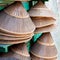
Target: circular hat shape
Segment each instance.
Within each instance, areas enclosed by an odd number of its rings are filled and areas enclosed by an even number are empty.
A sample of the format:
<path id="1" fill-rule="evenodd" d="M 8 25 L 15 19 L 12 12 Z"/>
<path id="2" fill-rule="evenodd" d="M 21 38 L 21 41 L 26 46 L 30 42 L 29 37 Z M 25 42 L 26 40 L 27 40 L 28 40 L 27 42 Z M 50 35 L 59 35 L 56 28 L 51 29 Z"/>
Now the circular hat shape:
<path id="1" fill-rule="evenodd" d="M 0 44 L 15 44 L 27 42 L 31 40 L 31 38 L 27 38 L 29 39 L 19 40 L 0 40 Z"/>
<path id="2" fill-rule="evenodd" d="M 55 14 L 46 7 L 45 4 L 43 4 L 40 0 L 34 7 L 33 6 L 29 12 L 30 16 L 33 17 L 45 17 L 49 18 L 56 19 L 56 18 Z"/>
<path id="3" fill-rule="evenodd" d="M 57 56 L 57 51 L 55 45 L 51 46 L 49 46 L 43 45 L 37 42 L 38 43 L 35 43 L 31 49 L 31 53 L 37 57 L 41 58 L 48 59 L 56 58 Z"/>
<path id="4" fill-rule="evenodd" d="M 36 34 L 39 33 L 44 33 L 53 31 L 56 27 L 56 25 L 54 24 L 51 25 L 39 28 L 36 29 L 34 33 Z"/>
<path id="5" fill-rule="evenodd" d="M 35 26 L 31 20 L 28 13 L 27 13 L 20 2 L 16 2 L 10 6 L 0 13 L 1 14 L 0 19 L 0 30 L 10 33 L 15 34 L 29 34 L 34 32 L 35 28 Z M 24 12 L 24 13 L 23 14 L 23 12 Z M 31 26 L 31 27 L 30 28 L 30 26 Z M 23 27 L 24 27 L 24 28 L 23 29 Z"/>
<path id="6" fill-rule="evenodd" d="M 57 58 L 47 59 L 37 57 L 32 54 L 31 55 L 31 59 L 34 60 L 57 60 Z"/>
<path id="7" fill-rule="evenodd" d="M 48 18 L 44 17 L 46 18 L 42 17 L 44 18 L 32 18 L 32 20 L 34 23 L 36 27 L 37 28 L 44 27 L 55 23 L 56 21 L 54 19 Z"/>

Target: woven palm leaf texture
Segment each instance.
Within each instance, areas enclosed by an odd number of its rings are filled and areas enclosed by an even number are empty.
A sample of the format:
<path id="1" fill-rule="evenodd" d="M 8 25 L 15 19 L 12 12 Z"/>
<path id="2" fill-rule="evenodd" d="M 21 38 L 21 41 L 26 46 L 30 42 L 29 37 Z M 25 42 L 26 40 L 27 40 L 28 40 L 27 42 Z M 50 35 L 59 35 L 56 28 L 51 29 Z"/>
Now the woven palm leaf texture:
<path id="1" fill-rule="evenodd" d="M 32 55 L 30 56 L 34 57 L 31 59 L 34 60 L 34 58 L 38 59 L 38 60 L 42 59 L 40 60 L 56 60 L 57 56 L 57 52 L 54 42 L 50 33 L 45 33 L 40 37 L 42 38 L 39 38 L 37 42 L 33 45 L 31 49 L 31 53 Z"/>

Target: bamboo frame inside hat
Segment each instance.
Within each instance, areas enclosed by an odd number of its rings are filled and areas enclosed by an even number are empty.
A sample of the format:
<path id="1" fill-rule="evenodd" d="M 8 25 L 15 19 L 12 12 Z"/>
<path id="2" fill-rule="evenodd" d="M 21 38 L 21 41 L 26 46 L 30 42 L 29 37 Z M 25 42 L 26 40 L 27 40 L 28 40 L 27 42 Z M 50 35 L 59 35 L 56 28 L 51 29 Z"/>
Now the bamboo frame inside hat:
<path id="1" fill-rule="evenodd" d="M 56 25 L 54 24 L 50 25 L 45 27 L 37 28 L 34 33 L 36 34 L 39 33 L 44 33 L 53 31 L 56 27 Z"/>
<path id="2" fill-rule="evenodd" d="M 23 4 L 16 2 L 18 3 L 15 3 L 10 6 L 4 10 L 4 13 L 3 10 L 0 14 L 1 14 L 0 19 L 0 30 L 2 30 L 9 33 L 16 34 L 29 34 L 34 32 L 35 28 L 35 26 L 31 20 L 28 13 L 26 12 L 22 5 Z M 24 13 L 23 14 L 23 12 L 24 12 Z M 30 26 L 31 26 L 31 27 L 30 28 Z M 24 27 L 24 28 L 23 29 L 23 27 Z"/>
<path id="3" fill-rule="evenodd" d="M 30 16 L 33 17 L 45 17 L 49 18 L 56 19 L 56 18 L 55 14 L 46 7 L 45 4 L 43 4 L 40 0 L 34 7 L 33 6 L 29 12 Z"/>
<path id="4" fill-rule="evenodd" d="M 55 24 L 56 20 L 49 18 L 32 18 L 33 23 L 35 24 L 36 28 L 44 27 L 52 24 Z"/>

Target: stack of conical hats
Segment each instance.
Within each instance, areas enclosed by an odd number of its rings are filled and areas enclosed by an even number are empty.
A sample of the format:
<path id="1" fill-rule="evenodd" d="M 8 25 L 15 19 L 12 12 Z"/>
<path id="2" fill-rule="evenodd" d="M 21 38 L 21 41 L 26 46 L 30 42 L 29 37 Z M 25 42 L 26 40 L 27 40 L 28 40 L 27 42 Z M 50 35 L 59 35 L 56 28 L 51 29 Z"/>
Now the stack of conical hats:
<path id="1" fill-rule="evenodd" d="M 32 60 L 56 60 L 57 58 L 57 52 L 54 42 L 50 33 L 46 33 L 42 35 L 41 38 L 38 39 L 37 43 L 34 44 L 31 49 L 31 54 Z"/>
<path id="2" fill-rule="evenodd" d="M 43 4 L 40 0 L 37 4 L 30 9 L 29 13 L 32 19 L 32 20 L 34 23 L 36 27 L 35 33 L 39 33 L 42 32 L 43 33 L 52 31 L 56 26 L 55 24 L 56 18 L 55 14 L 48 9 L 45 4 Z"/>
<path id="3" fill-rule="evenodd" d="M 1 54 L 0 56 L 0 60 L 31 60 L 30 56 L 28 52 L 27 47 L 25 43 L 21 43 L 23 44 L 13 45 L 10 49 L 10 51 L 6 54 Z"/>
<path id="4" fill-rule="evenodd" d="M 30 40 L 34 34 L 35 26 L 29 16 L 29 15 L 23 7 L 21 2 L 16 2 L 14 3 L 8 7 L 3 11 L 0 12 L 0 16 L 1 14 L 0 19 L 0 44 L 14 44 L 26 42 Z M 30 26 L 31 26 L 31 27 L 30 28 Z"/>

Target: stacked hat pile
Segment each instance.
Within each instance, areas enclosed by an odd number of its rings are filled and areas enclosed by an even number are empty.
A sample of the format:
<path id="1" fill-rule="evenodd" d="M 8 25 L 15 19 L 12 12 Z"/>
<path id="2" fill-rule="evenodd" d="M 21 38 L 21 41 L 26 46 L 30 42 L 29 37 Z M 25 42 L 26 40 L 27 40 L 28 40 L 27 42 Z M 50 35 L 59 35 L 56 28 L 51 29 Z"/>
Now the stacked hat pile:
<path id="1" fill-rule="evenodd" d="M 55 24 L 56 19 L 55 14 L 52 13 L 45 5 L 46 4 L 44 4 L 40 1 L 34 6 L 33 6 L 29 12 L 30 16 L 31 16 L 32 20 L 34 23 L 36 27 L 35 33 L 39 33 L 42 32 L 43 33 L 52 31 L 56 25 Z"/>
<path id="2" fill-rule="evenodd" d="M 0 13 L 0 44 L 18 44 L 19 45 L 16 45 L 12 46 L 9 50 L 11 51 L 5 54 L 4 52 L 4 54 L 0 54 L 0 60 L 14 60 L 12 59 L 17 60 L 30 60 L 30 56 L 28 52 L 27 47 L 25 43 L 31 40 L 31 39 L 34 34 L 35 26 L 32 21 L 30 17 L 29 16 L 29 15 L 24 8 L 21 2 L 15 2 L 9 6 L 2 11 Z M 20 44 L 17 43 L 22 43 Z"/>
<path id="3" fill-rule="evenodd" d="M 15 44 L 29 41 L 32 37 L 34 35 L 33 31 L 34 33 L 35 27 L 32 21 L 29 16 L 29 15 L 25 10 L 22 5 L 21 2 L 16 2 L 14 3 L 7 8 L 3 11 L 0 12 L 0 16 L 1 14 L 0 19 L 0 44 Z M 24 12 L 24 13 L 23 14 L 23 12 Z M 31 26 L 31 27 L 30 28 L 30 26 Z"/>
<path id="4" fill-rule="evenodd" d="M 4 53 L 0 55 L 0 60 L 31 60 L 30 56 L 27 49 L 26 44 L 23 43 L 23 44 L 14 45 L 11 47 L 9 52 L 5 54 Z"/>
<path id="5" fill-rule="evenodd" d="M 41 37 L 40 36 L 38 40 L 31 48 L 31 56 L 32 60 L 56 60 L 57 58 L 57 51 L 52 37 L 50 31 L 51 33 L 52 29 L 53 31 L 56 26 L 55 24 L 56 20 L 55 14 L 48 9 L 45 4 L 42 4 L 44 3 L 40 1 L 30 9 L 29 13 L 32 19 L 32 20 L 34 23 L 36 27 L 35 34 L 38 33 L 44 33 Z"/>
<path id="6" fill-rule="evenodd" d="M 38 40 L 32 47 L 31 50 L 31 54 L 32 60 L 57 60 L 57 52 L 54 42 L 50 33 L 44 33 Z"/>
<path id="7" fill-rule="evenodd" d="M 0 60 L 32 60 L 30 59 L 35 60 L 56 60 L 57 58 L 57 52 L 54 42 L 50 33 L 50 31 L 54 29 L 55 25 L 55 23 L 56 19 L 54 14 L 45 6 L 46 5 L 41 2 L 41 1 L 37 1 L 39 2 L 34 6 L 33 6 L 29 12 L 29 14 L 28 14 L 22 5 L 22 3 L 20 2 L 15 2 L 2 11 L 0 13 L 0 44 L 12 44 L 14 45 L 9 48 L 9 52 L 5 54 L 5 53 L 0 54 Z M 30 54 L 31 52 L 31 58 L 28 52 L 26 42 L 30 41 L 33 35 L 34 35 L 34 30 L 36 34 L 37 33 L 44 33 L 41 37 L 40 36 L 38 40 L 32 47 L 31 45 L 31 50 Z M 22 1 L 22 0 L 13 0 L 16 1 Z M 24 0 L 23 1 L 27 1 L 28 0 Z M 31 18 L 29 16 L 30 13 Z M 35 27 L 36 25 L 36 29 L 35 31 Z M 30 19 L 32 18 L 32 20 Z"/>

